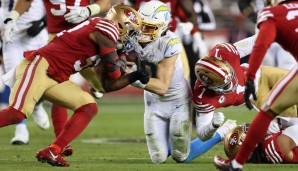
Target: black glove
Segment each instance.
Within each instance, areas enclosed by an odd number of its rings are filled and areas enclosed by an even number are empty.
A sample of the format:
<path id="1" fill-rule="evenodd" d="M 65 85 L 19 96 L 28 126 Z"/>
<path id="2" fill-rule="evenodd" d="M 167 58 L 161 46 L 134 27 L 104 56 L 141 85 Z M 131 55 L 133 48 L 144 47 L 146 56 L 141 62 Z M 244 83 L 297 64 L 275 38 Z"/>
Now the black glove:
<path id="1" fill-rule="evenodd" d="M 46 18 L 46 16 L 43 17 L 43 18 L 37 21 L 35 21 L 31 22 L 32 26 L 27 29 L 27 33 L 30 37 L 34 37 L 40 33 L 47 25 Z"/>
<path id="2" fill-rule="evenodd" d="M 132 76 L 130 82 L 132 83 L 138 80 L 143 84 L 147 84 L 149 82 L 150 76 L 148 72 L 144 70 L 136 70 L 138 71 L 134 71 L 132 74 Z"/>
<path id="3" fill-rule="evenodd" d="M 252 80 L 247 80 L 245 84 L 244 98 L 246 107 L 250 110 L 253 109 L 253 105 L 250 100 L 250 96 L 251 94 L 253 95 L 253 99 L 256 100 L 257 100 L 255 89 L 254 81 Z"/>

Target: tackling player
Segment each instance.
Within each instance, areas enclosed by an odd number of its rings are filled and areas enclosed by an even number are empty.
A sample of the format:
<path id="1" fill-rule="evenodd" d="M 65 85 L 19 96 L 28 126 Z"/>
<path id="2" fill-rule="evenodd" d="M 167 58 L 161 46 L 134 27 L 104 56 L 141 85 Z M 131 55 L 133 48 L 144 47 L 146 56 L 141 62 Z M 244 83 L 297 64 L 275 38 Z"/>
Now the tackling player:
<path id="1" fill-rule="evenodd" d="M 7 76 L 6 82 L 13 81 L 15 74 L 16 76 L 11 95 L 9 107 L 0 111 L 0 127 L 2 127 L 19 122 L 30 115 L 36 102 L 41 97 L 54 103 L 68 108 L 74 111 L 72 117 L 67 121 L 63 130 L 53 143 L 49 146 L 41 150 L 36 154 L 36 158 L 40 161 L 45 161 L 54 166 L 69 166 L 68 162 L 64 160 L 60 154 L 63 148 L 79 135 L 97 113 L 97 105 L 92 96 L 88 93 L 84 91 L 77 85 L 69 81 L 69 76 L 86 68 L 95 66 L 95 72 L 87 78 L 88 83 L 95 89 L 100 92 L 107 92 L 120 89 L 129 84 L 138 80 L 144 84 L 148 83 L 149 77 L 141 71 L 137 71 L 123 76 L 126 66 L 125 57 L 116 55 L 116 45 L 126 45 L 127 41 L 136 38 L 141 28 L 141 19 L 138 13 L 130 7 L 122 5 L 118 5 L 112 7 L 105 19 L 98 17 L 90 19 L 82 23 L 71 29 L 61 32 L 50 42 L 45 46 L 37 50 L 24 52 L 25 59 L 17 66 L 16 73 L 11 73 L 12 77 Z"/>
<path id="2" fill-rule="evenodd" d="M 277 117 L 277 123 L 276 120 L 272 121 L 268 130 L 266 134 L 266 138 L 259 143 L 256 148 L 250 156 L 247 162 L 250 163 L 262 163 L 279 164 L 298 163 L 298 136 L 296 132 L 298 128 L 297 122 L 297 118 Z M 247 132 L 250 126 L 249 124 L 244 124 L 236 127 L 226 136 L 224 143 L 224 150 L 228 158 L 234 158 L 239 150 L 245 138 Z M 277 127 L 271 125 L 275 125 L 279 125 Z M 274 129 L 269 129 L 272 127 Z"/>
<path id="3" fill-rule="evenodd" d="M 297 1 L 271 0 L 272 7 L 263 9 L 258 15 L 257 23 L 260 30 L 249 61 L 250 66 L 246 75 L 247 79 L 245 85 L 245 90 L 244 97 L 246 102 L 246 106 L 250 109 L 253 108 L 249 99 L 251 95 L 256 99 L 256 92 L 254 80 L 256 76 L 256 72 L 260 65 L 265 53 L 270 45 L 275 41 L 281 45 L 284 49 L 289 51 L 297 60 L 298 52 L 298 36 L 297 32 L 298 24 L 297 19 L 298 3 Z M 255 148 L 257 143 L 264 139 L 268 126 L 275 116 L 279 115 L 289 107 L 298 103 L 297 98 L 289 98 L 297 93 L 297 83 L 298 79 L 297 75 L 298 69 L 298 65 L 296 64 L 287 75 L 282 78 L 273 88 L 270 94 L 259 113 L 257 114 L 252 123 L 245 139 L 241 147 L 234 160 L 230 161 L 225 160 L 218 156 L 215 157 L 215 166 L 221 170 L 242 170 L 243 165 L 247 160 Z"/>

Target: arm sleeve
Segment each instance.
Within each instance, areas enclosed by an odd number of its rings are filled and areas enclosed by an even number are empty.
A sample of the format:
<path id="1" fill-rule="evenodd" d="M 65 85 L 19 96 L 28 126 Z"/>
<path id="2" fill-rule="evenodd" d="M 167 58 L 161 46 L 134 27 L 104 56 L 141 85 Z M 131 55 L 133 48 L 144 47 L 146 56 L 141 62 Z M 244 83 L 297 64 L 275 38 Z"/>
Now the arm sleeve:
<path id="1" fill-rule="evenodd" d="M 277 31 L 275 25 L 271 22 L 262 22 L 260 26 L 260 30 L 258 35 L 254 46 L 249 60 L 249 68 L 247 74 L 247 78 L 251 80 L 254 80 L 255 76 L 256 73 L 261 64 L 262 61 L 269 47 L 274 41 L 276 37 L 276 33 Z"/>
<path id="2" fill-rule="evenodd" d="M 210 139 L 214 134 L 216 130 L 217 129 L 212 126 L 212 122 L 214 111 L 206 113 L 202 114 L 198 114 L 200 113 L 196 112 L 196 128 L 197 136 L 203 141 Z"/>

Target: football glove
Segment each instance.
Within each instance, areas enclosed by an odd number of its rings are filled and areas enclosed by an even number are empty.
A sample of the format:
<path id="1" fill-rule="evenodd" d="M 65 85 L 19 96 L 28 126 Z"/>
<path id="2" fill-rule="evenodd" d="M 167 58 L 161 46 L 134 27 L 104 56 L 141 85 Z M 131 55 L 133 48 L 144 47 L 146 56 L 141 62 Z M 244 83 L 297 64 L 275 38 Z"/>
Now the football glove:
<path id="1" fill-rule="evenodd" d="M 95 90 L 94 88 L 90 87 L 90 92 L 93 97 L 97 99 L 101 99 L 103 97 L 103 93 L 101 93 Z"/>
<path id="2" fill-rule="evenodd" d="M 207 47 L 204 41 L 203 41 L 201 33 L 197 32 L 196 32 L 192 35 L 193 41 L 192 47 L 194 52 L 197 53 L 199 52 L 199 56 L 202 57 L 206 55 L 207 55 L 208 51 Z"/>
<path id="3" fill-rule="evenodd" d="M 90 9 L 89 11 L 88 7 L 81 7 L 69 6 L 66 8 L 70 9 L 70 12 L 64 15 L 66 21 L 68 21 L 70 23 L 75 24 L 80 23 L 88 18 L 91 14 Z"/>
<path id="4" fill-rule="evenodd" d="M 16 23 L 17 18 L 18 20 L 19 14 L 17 11 L 11 11 L 8 17 L 8 19 L 7 17 L 4 21 L 5 26 L 4 24 L 4 40 L 7 42 L 12 42 L 11 37 L 12 32 L 17 31 L 18 31 L 18 29 Z"/>
<path id="5" fill-rule="evenodd" d="M 193 28 L 193 24 L 190 22 L 180 22 L 182 23 L 178 23 L 177 28 L 180 35 L 181 36 L 190 35 Z"/>
<path id="6" fill-rule="evenodd" d="M 46 18 L 46 16 L 43 17 L 43 18 L 37 21 L 35 21 L 31 22 L 32 26 L 27 29 L 27 33 L 30 37 L 34 37 L 40 33 L 47 25 Z"/>
<path id="7" fill-rule="evenodd" d="M 132 71 L 132 75 L 129 79 L 130 83 L 132 83 L 138 80 L 143 84 L 144 84 L 144 85 L 148 83 L 150 79 L 150 76 L 148 72 L 144 70 L 138 70 L 133 72 Z"/>
<path id="8" fill-rule="evenodd" d="M 253 80 L 247 80 L 245 84 L 244 98 L 246 107 L 250 110 L 253 109 L 253 105 L 250 100 L 250 96 L 252 95 L 254 100 L 258 100 L 257 99 L 255 91 L 255 87 L 254 82 Z"/>
<path id="9" fill-rule="evenodd" d="M 214 112 L 212 122 L 212 126 L 215 128 L 217 128 L 221 126 L 224 121 L 225 117 L 223 113 L 221 112 Z"/>

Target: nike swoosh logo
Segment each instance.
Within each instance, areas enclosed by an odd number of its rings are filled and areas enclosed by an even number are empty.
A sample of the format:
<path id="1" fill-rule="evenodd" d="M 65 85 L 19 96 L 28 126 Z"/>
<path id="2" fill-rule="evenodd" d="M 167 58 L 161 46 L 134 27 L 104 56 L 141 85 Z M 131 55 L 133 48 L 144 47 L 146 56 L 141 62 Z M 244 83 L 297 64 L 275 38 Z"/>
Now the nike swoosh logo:
<path id="1" fill-rule="evenodd" d="M 173 52 L 171 52 L 171 55 L 174 55 L 177 51 L 177 50 Z"/>
<path id="2" fill-rule="evenodd" d="M 50 149 L 49 151 L 51 156 L 55 161 L 57 157 L 58 159 L 58 155 L 54 155 L 51 151 Z"/>
<path id="3" fill-rule="evenodd" d="M 180 105 L 176 105 L 176 109 L 180 108 L 180 107 L 184 105 L 182 104 Z"/>

